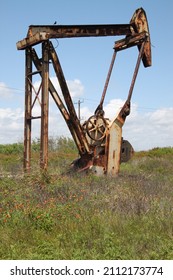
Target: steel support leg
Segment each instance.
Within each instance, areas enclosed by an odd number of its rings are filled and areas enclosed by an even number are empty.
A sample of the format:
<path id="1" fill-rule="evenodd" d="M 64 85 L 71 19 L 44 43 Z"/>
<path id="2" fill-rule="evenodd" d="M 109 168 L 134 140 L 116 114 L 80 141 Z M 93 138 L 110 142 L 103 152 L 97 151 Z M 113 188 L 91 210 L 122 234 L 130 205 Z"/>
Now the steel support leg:
<path id="1" fill-rule="evenodd" d="M 42 43 L 42 92 L 41 111 L 41 133 L 40 152 L 40 167 L 43 169 L 47 169 L 48 159 L 48 116 L 49 96 L 49 54 L 48 41 Z"/>
<path id="2" fill-rule="evenodd" d="M 32 106 L 31 108 L 32 100 L 32 87 L 30 81 L 29 83 L 29 76 L 31 72 L 32 74 L 32 61 L 31 57 L 30 48 L 27 48 L 25 53 L 26 57 L 25 68 L 25 110 L 24 129 L 24 169 L 25 171 L 29 171 L 30 170 L 31 152 L 31 116 Z M 30 77 L 31 80 L 33 78 L 31 77 Z"/>

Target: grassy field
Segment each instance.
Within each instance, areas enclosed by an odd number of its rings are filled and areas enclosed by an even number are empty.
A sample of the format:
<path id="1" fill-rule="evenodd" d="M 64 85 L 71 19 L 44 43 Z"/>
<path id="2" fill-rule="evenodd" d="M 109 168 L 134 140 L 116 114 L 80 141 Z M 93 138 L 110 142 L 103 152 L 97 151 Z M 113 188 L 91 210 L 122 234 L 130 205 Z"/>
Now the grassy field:
<path id="1" fill-rule="evenodd" d="M 97 177 L 91 173 L 86 175 L 68 172 L 70 162 L 78 156 L 73 142 L 68 139 L 61 138 L 56 140 L 50 140 L 49 169 L 47 173 L 40 173 L 38 166 L 39 153 L 37 141 L 33 143 L 33 155 L 32 170 L 30 174 L 23 174 L 22 167 L 23 145 L 19 143 L 11 145 L 0 145 L 0 259 L 52 259 L 109 259 L 173 259 L 173 148 L 157 148 L 149 151 L 135 153 L 134 157 L 127 164 L 122 164 L 119 176 L 115 178 L 105 177 Z"/>

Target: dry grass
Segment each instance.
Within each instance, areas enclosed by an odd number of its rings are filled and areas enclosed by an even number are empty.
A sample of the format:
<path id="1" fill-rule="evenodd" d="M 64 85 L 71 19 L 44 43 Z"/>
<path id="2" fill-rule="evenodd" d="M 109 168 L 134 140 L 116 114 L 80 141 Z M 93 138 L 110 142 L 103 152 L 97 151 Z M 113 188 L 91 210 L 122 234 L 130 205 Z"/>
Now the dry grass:
<path id="1" fill-rule="evenodd" d="M 173 177 L 172 173 L 173 165 L 173 148 L 155 149 L 151 151 L 137 153 L 131 161 L 121 165 L 121 171 L 119 176 L 115 178 L 105 177 L 97 177 L 92 174 L 77 174 L 65 173 L 76 153 L 73 143 L 61 140 L 59 144 L 54 145 L 50 153 L 50 167 L 48 173 L 40 173 L 35 167 L 37 163 L 37 151 L 36 147 L 33 162 L 34 168 L 30 175 L 16 176 L 21 171 L 22 159 L 22 152 L 7 154 L 3 151 L 1 159 L 1 171 L 4 175 L 0 180 L 0 259 L 6 259 L 173 259 L 173 253 Z"/>

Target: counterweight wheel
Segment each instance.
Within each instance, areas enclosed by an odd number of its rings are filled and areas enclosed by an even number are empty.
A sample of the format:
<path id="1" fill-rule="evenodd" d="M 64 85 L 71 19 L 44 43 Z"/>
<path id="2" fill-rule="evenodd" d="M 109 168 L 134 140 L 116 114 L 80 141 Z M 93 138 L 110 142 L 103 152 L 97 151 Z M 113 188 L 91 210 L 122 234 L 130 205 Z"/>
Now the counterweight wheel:
<path id="1" fill-rule="evenodd" d="M 107 127 L 107 123 L 104 117 L 103 117 L 99 115 L 94 115 L 90 117 L 86 123 L 86 131 L 88 135 L 91 139 L 95 141 L 99 141 L 103 139 L 105 136 Z"/>

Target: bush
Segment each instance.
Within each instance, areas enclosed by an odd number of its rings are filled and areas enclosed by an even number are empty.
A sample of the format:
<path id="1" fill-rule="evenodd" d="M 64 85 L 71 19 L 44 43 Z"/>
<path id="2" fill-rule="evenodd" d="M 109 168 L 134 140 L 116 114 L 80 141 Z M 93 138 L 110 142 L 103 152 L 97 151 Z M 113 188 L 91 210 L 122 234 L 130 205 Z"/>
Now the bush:
<path id="1" fill-rule="evenodd" d="M 23 144 L 21 143 L 16 143 L 12 144 L 8 144 L 4 145 L 0 144 L 0 153 L 3 154 L 7 155 L 14 154 L 22 154 L 23 152 Z"/>

